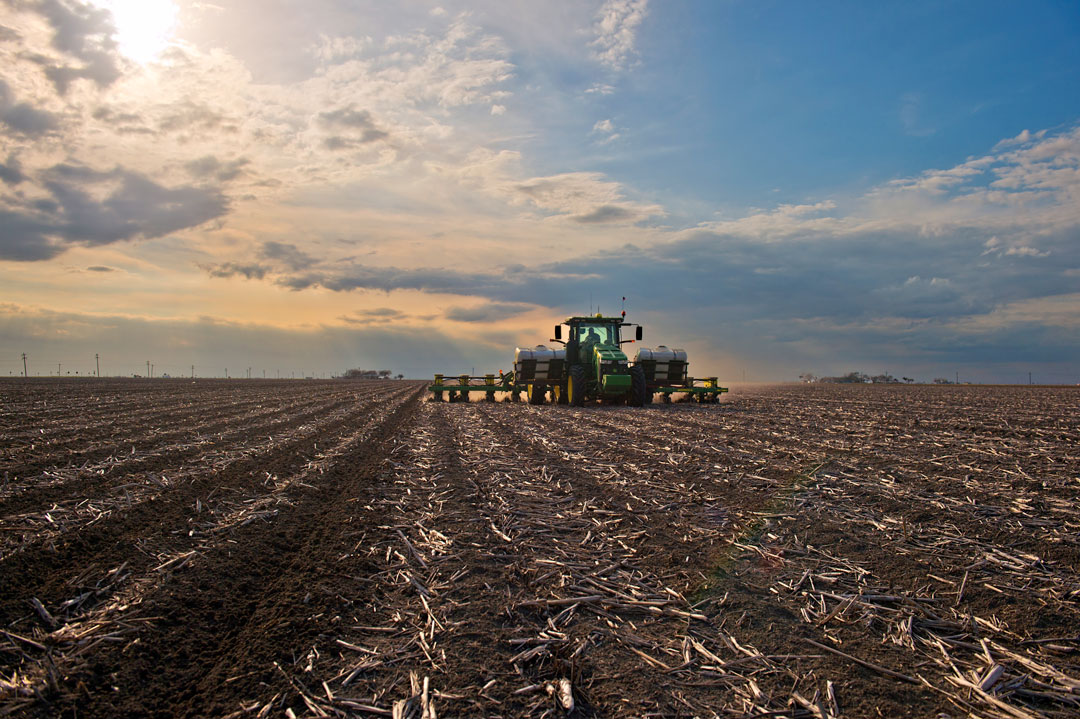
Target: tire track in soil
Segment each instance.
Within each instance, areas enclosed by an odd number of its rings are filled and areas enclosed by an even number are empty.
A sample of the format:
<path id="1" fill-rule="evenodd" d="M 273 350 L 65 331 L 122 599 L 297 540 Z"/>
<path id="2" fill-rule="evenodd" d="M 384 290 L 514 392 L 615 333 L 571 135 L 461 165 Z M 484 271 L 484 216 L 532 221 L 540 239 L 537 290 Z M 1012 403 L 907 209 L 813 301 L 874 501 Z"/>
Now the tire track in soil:
<path id="1" fill-rule="evenodd" d="M 174 486 L 156 497 L 135 505 L 98 522 L 59 536 L 52 542 L 13 554 L 0 561 L 0 626 L 8 626 L 31 615 L 27 601 L 34 596 L 48 607 L 54 607 L 87 589 L 93 589 L 98 578 L 125 562 L 132 572 L 142 571 L 156 563 L 155 557 L 143 551 L 140 546 L 149 538 L 187 536 L 189 519 L 195 512 L 196 502 L 214 494 L 228 492 L 263 491 L 263 480 L 272 475 L 288 476 L 303 467 L 315 453 L 317 444 L 324 444 L 352 429 L 358 416 L 362 422 L 369 409 L 363 404 L 358 404 L 355 412 L 342 417 L 332 424 L 292 442 L 275 445 L 268 455 L 238 459 L 219 472 L 210 472 Z M 108 594 L 96 597 L 97 604 Z"/>
<path id="2" fill-rule="evenodd" d="M 275 663 L 292 663 L 291 647 L 309 645 L 319 632 L 319 623 L 340 599 L 333 586 L 338 581 L 337 556 L 353 545 L 341 530 L 349 521 L 354 496 L 378 493 L 378 473 L 388 450 L 402 428 L 413 419 L 423 388 L 409 388 L 407 397 L 355 447 L 340 455 L 322 474 L 317 485 L 306 484 L 285 490 L 292 501 L 270 523 L 253 523 L 232 529 L 216 552 L 203 555 L 179 572 L 142 603 L 137 614 L 154 620 L 139 630 L 137 640 L 125 646 L 106 646 L 67 669 L 63 688 L 35 710 L 41 716 L 124 717 L 221 716 L 235 710 L 241 700 L 261 692 L 292 692 L 288 678 L 275 668 Z M 125 621 L 139 622 L 139 615 Z"/>

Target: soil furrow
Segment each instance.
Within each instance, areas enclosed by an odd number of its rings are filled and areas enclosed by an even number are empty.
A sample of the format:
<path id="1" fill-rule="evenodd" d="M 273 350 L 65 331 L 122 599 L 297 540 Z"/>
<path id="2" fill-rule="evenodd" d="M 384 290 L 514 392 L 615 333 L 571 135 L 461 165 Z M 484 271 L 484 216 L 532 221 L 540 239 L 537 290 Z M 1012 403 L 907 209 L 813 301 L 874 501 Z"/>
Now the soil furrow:
<path id="1" fill-rule="evenodd" d="M 200 503 L 209 508 L 233 495 L 241 498 L 251 492 L 265 492 L 267 480 L 275 476 L 289 476 L 304 467 L 317 452 L 317 445 L 328 446 L 333 437 L 348 433 L 367 421 L 370 409 L 362 404 L 353 413 L 337 420 L 321 434 L 307 433 L 296 441 L 272 446 L 261 456 L 244 456 L 222 468 L 195 475 L 154 498 L 109 514 L 100 521 L 60 536 L 54 541 L 11 555 L 0 563 L 0 624 L 8 625 L 22 617 L 32 616 L 27 601 L 33 596 L 51 608 L 95 586 L 109 571 L 126 562 L 132 571 L 149 566 L 155 558 L 139 548 L 149 538 L 186 534 Z M 95 604 L 105 598 L 95 597 Z"/>

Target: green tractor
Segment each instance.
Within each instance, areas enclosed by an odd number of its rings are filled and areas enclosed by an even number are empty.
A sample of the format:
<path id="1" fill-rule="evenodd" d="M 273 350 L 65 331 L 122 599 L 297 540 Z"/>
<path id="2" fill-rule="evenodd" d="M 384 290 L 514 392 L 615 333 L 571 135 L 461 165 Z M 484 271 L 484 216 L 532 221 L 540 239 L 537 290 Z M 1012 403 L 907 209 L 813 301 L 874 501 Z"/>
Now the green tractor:
<path id="1" fill-rule="evenodd" d="M 553 342 L 563 344 L 564 348 L 551 348 L 541 345 L 531 348 L 515 348 L 513 371 L 477 376 L 436 374 L 434 383 L 429 387 L 434 401 L 441 401 L 445 393 L 450 402 L 468 402 L 470 394 L 483 394 L 486 401 L 494 402 L 497 392 L 508 393 L 511 401 L 520 401 L 523 392 L 530 404 L 543 405 L 549 396 L 554 403 L 579 407 L 588 402 L 619 403 L 638 408 L 651 403 L 658 393 L 663 402 L 670 403 L 673 394 L 681 394 L 696 402 L 717 402 L 720 395 L 729 390 L 719 386 L 717 377 L 698 379 L 689 377 L 686 351 L 660 346 L 654 349 L 640 348 L 631 361 L 620 347 L 624 344 L 642 341 L 642 326 L 626 322 L 624 312 L 622 316 L 606 317 L 601 314 L 571 317 L 555 327 Z M 632 338 L 623 338 L 623 328 L 635 327 Z M 563 337 L 564 325 L 568 328 L 567 337 Z"/>
<path id="2" fill-rule="evenodd" d="M 644 368 L 630 365 L 627 356 L 621 349 L 621 344 L 642 340 L 642 327 L 637 324 L 634 339 L 622 339 L 621 328 L 632 326 L 622 317 L 605 317 L 599 313 L 590 317 L 580 316 L 568 318 L 564 324 L 569 326 L 567 340 L 562 339 L 563 324 L 555 326 L 555 342 L 565 342 L 565 371 L 561 380 L 550 384 L 556 403 L 582 406 L 588 401 L 619 402 L 638 408 L 647 402 L 647 388 Z M 531 383 L 527 391 L 532 402 L 536 391 Z"/>

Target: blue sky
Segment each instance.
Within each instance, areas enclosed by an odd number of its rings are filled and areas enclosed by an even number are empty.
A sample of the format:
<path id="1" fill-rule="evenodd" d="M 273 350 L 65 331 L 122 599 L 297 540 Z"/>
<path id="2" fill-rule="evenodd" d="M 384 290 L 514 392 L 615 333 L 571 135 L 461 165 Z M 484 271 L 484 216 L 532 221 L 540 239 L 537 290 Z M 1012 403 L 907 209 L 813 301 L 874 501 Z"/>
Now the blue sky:
<path id="1" fill-rule="evenodd" d="M 732 210 L 841 195 L 930 168 L 955 165 L 1028 127 L 1062 128 L 1074 125 L 1080 110 L 1080 7 L 1073 3 L 911 3 L 671 2 L 650 5 L 648 21 L 641 26 L 636 70 L 618 79 L 617 93 L 581 101 L 581 114 L 596 113 L 610 117 L 623 130 L 619 150 L 594 157 L 597 167 L 660 199 L 691 197 L 709 211 L 720 201 Z M 553 160 L 538 169 L 544 173 L 564 170 L 576 161 L 578 149 L 569 138 L 581 132 L 579 115 L 561 136 L 548 138 L 538 155 Z"/>
<path id="2" fill-rule="evenodd" d="M 507 366 L 514 346 L 544 341 L 554 322 L 595 302 L 612 311 L 624 294 L 632 317 L 647 322 L 647 342 L 687 347 L 695 373 L 770 381 L 859 370 L 927 378 L 960 374 L 973 381 L 1080 381 L 1080 5 L 1064 2 L 660 2 L 644 0 L 427 2 L 239 0 L 215 5 L 187 0 L 31 0 L 0 5 L 0 370 L 17 373 L 26 351 L 42 371 L 58 363 L 85 372 L 94 353 L 107 344 L 113 373 L 132 373 L 152 354 L 158 367 L 222 375 L 224 366 L 326 373 L 378 365 L 415 375 Z"/>

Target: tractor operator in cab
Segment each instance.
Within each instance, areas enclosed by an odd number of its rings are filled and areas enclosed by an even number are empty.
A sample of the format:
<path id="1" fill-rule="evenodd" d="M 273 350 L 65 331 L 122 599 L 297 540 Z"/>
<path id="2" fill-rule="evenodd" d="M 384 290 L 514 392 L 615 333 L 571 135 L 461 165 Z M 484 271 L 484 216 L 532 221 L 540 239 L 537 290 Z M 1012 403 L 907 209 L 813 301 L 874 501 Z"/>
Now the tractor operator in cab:
<path id="1" fill-rule="evenodd" d="M 600 341 L 600 337 L 594 328 L 590 327 L 587 334 L 581 343 L 581 349 L 579 355 L 582 361 L 586 361 L 592 357 L 593 349 Z"/>

